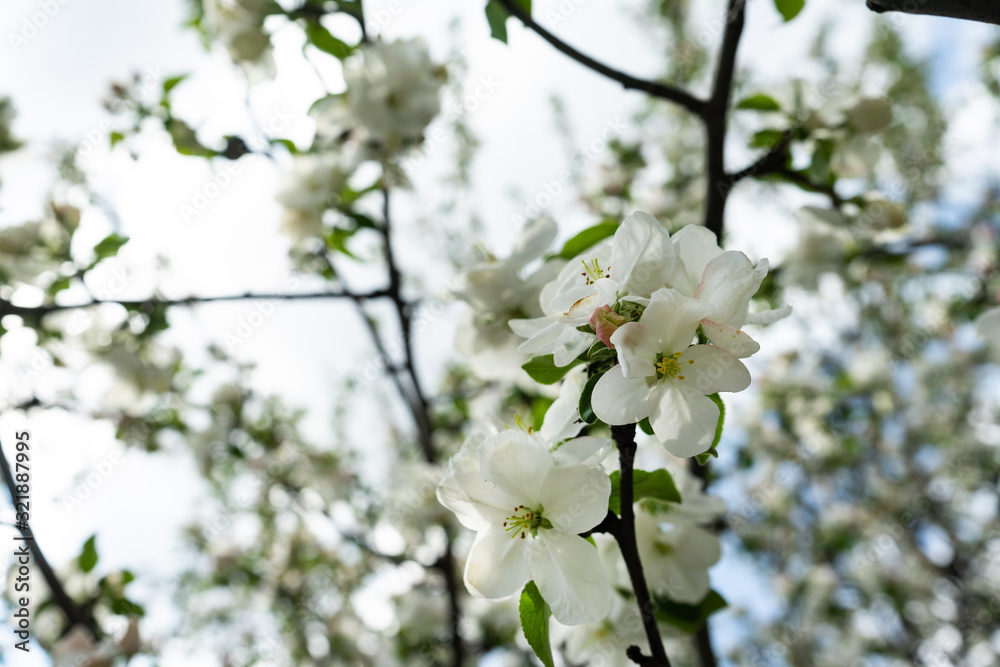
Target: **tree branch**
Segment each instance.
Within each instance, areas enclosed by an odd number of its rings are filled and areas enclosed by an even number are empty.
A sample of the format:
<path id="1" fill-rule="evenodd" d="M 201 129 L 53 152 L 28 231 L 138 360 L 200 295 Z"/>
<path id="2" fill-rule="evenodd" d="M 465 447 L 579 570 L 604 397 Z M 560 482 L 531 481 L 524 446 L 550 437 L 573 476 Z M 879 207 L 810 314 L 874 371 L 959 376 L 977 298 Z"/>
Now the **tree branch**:
<path id="1" fill-rule="evenodd" d="M 726 173 L 724 149 L 727 127 L 727 113 L 735 68 L 735 58 L 745 21 L 745 0 L 730 0 L 726 16 L 726 23 L 711 96 L 708 102 L 705 116 L 706 134 L 706 192 L 704 224 L 721 241 L 724 228 L 724 211 L 731 184 Z"/>
<path id="2" fill-rule="evenodd" d="M 679 105 L 695 115 L 704 117 L 706 103 L 681 89 L 657 82 L 637 78 L 608 66 L 582 53 L 564 42 L 533 20 L 529 13 L 525 12 L 514 0 L 498 0 L 507 11 L 559 51 L 588 68 L 611 79 L 620 83 L 626 89 L 643 91 L 652 96 L 672 102 Z"/>
<path id="3" fill-rule="evenodd" d="M 781 140 L 773 147 L 752 164 L 737 172 L 728 175 L 725 180 L 729 188 L 745 178 L 762 176 L 777 172 L 784 168 L 788 157 L 788 148 L 794 133 L 788 129 L 783 135 Z"/>
<path id="4" fill-rule="evenodd" d="M 875 13 L 882 13 L 891 11 L 917 15 L 926 15 L 959 19 L 1000 25 L 1000 5 L 994 0 L 916 0 L 867 0 L 866 6 Z"/>
<path id="5" fill-rule="evenodd" d="M 0 299 L 0 317 L 5 315 L 34 316 L 43 316 L 50 313 L 87 308 L 103 304 L 118 304 L 130 309 L 139 309 L 152 306 L 188 306 L 205 303 L 248 300 L 306 300 L 336 298 L 343 298 L 364 301 L 390 297 L 388 288 L 366 292 L 354 293 L 345 290 L 308 293 L 270 294 L 258 294 L 250 293 L 202 297 L 191 296 L 179 299 L 166 299 L 152 298 L 140 301 L 108 300 L 97 299 L 77 304 L 51 304 L 35 307 L 16 306 L 8 301 Z"/>
<path id="6" fill-rule="evenodd" d="M 642 655 L 637 646 L 630 647 L 627 653 L 628 657 L 638 664 L 653 667 L 670 667 L 670 661 L 666 654 L 655 616 L 655 606 L 651 598 L 643 571 L 636 541 L 634 512 L 633 465 L 636 449 L 634 440 L 635 424 L 620 426 L 611 426 L 612 437 L 619 451 L 620 471 L 620 497 L 621 515 L 616 536 L 632 585 L 652 655 L 650 659 Z"/>
<path id="7" fill-rule="evenodd" d="M 30 522 L 26 528 L 18 527 L 28 546 L 34 560 L 51 592 L 54 604 L 64 613 L 70 628 L 76 625 L 80 625 L 87 629 L 96 640 L 100 640 L 103 635 L 99 625 L 90 610 L 78 605 L 67 593 L 38 545 L 31 529 Z M 0 444 L 0 466 L 6 487 L 10 495 L 12 504 L 16 514 L 17 498 L 16 483 L 8 461 Z"/>

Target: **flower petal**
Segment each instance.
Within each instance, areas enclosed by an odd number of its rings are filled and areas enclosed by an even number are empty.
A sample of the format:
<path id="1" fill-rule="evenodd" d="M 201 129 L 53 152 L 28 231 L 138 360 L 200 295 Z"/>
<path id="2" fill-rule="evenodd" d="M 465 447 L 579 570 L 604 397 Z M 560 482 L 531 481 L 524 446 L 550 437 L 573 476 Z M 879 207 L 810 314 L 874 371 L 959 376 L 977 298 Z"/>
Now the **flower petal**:
<path id="1" fill-rule="evenodd" d="M 731 353 L 712 345 L 695 345 L 686 349 L 678 360 L 684 379 L 675 381 L 680 385 L 705 395 L 721 392 L 737 392 L 745 390 L 751 382 L 751 377 L 745 365 Z"/>
<path id="2" fill-rule="evenodd" d="M 601 377 L 595 386 L 592 396 L 592 407 L 596 416 L 607 424 L 616 425 L 635 423 L 648 416 L 654 402 L 651 396 L 651 388 L 646 378 L 625 378 L 620 365 L 616 365 Z"/>
<path id="3" fill-rule="evenodd" d="M 745 254 L 737 251 L 728 251 L 714 258 L 707 266 L 696 291 L 697 297 L 711 302 L 718 309 L 712 319 L 739 327 L 744 323 L 749 307 L 749 301 L 757 291 L 769 268 L 765 259 L 755 269 Z"/>
<path id="4" fill-rule="evenodd" d="M 557 465 L 563 465 L 573 463 L 580 463 L 591 466 L 599 466 L 613 446 L 613 442 L 609 439 L 590 436 L 583 436 L 565 442 L 552 452 Z"/>
<path id="5" fill-rule="evenodd" d="M 490 599 L 503 598 L 516 592 L 531 578 L 532 562 L 532 553 L 535 549 L 534 540 L 530 538 L 522 539 L 518 536 L 513 538 L 501 530 L 487 530 L 478 534 L 471 548 L 467 559 L 464 577 L 466 585 L 472 593 Z"/>
<path id="6" fill-rule="evenodd" d="M 603 470 L 579 464 L 573 464 L 551 468 L 542 488 L 540 500 L 544 508 L 543 516 L 550 521 L 557 530 L 572 534 L 580 533 L 590 529 L 599 524 L 607 514 L 611 486 L 609 477 Z"/>
<path id="7" fill-rule="evenodd" d="M 715 310 L 713 304 L 703 300 L 686 297 L 676 290 L 666 288 L 655 291 L 639 321 L 656 340 L 654 345 L 658 351 L 667 354 L 683 350 L 691 343 L 700 320 L 714 316 Z"/>
<path id="8" fill-rule="evenodd" d="M 705 452 L 710 448 L 714 435 L 719 415 L 719 409 L 712 400 L 691 389 L 683 388 L 681 383 L 665 382 L 656 394 L 657 401 L 653 404 L 650 416 L 650 423 L 656 436 L 667 450 L 675 456 L 682 458 L 690 457 Z"/>
<path id="9" fill-rule="evenodd" d="M 672 237 L 672 241 L 676 249 L 678 260 L 683 262 L 686 275 L 687 289 L 683 289 L 681 285 L 674 285 L 678 290 L 688 295 L 693 295 L 695 289 L 701 281 L 706 267 L 711 260 L 724 252 L 719 246 L 714 233 L 705 227 L 698 225 L 689 225 L 676 232 Z M 674 281 L 680 282 L 679 277 L 675 271 Z"/>
<path id="10" fill-rule="evenodd" d="M 656 372 L 655 366 L 656 356 L 660 351 L 658 336 L 639 322 L 629 322 L 621 326 L 612 333 L 609 339 L 612 348 L 618 352 L 618 359 L 621 366 L 623 375 L 628 378 L 641 378 L 654 376 Z"/>
<path id="11" fill-rule="evenodd" d="M 672 271 L 675 258 L 675 249 L 665 228 L 652 216 L 645 212 L 637 211 L 623 221 L 614 236 L 611 259 L 611 277 L 619 283 L 621 292 L 634 294 L 647 295 L 660 288 L 665 286 Z"/>
<path id="12" fill-rule="evenodd" d="M 730 353 L 739 358 L 748 358 L 760 350 L 759 344 L 743 331 L 727 324 L 722 324 L 707 319 L 702 321 L 702 329 L 709 340 L 716 346 Z"/>
<path id="13" fill-rule="evenodd" d="M 574 625 L 598 621 L 606 617 L 611 607 L 611 589 L 596 548 L 578 535 L 567 534 L 554 530 L 547 530 L 539 533 L 538 544 L 531 566 L 531 574 L 542 596 L 549 605 L 556 620 L 565 625 Z"/>
<path id="14" fill-rule="evenodd" d="M 516 268 L 521 268 L 533 260 L 543 256 L 558 233 L 558 227 L 551 218 L 540 217 L 532 221 L 524 227 L 521 235 L 516 242 L 509 258 L 506 263 Z"/>
<path id="15" fill-rule="evenodd" d="M 539 433 L 548 443 L 557 444 L 576 435 L 582 429 L 582 424 L 579 414 L 579 401 L 587 379 L 586 366 L 580 366 L 573 369 L 566 375 L 560 388 L 559 395 L 546 412 Z"/>
<path id="16" fill-rule="evenodd" d="M 756 313 L 748 313 L 745 324 L 760 325 L 767 325 L 789 316 L 792 311 L 792 306 L 786 305 L 776 309 L 769 310 Z"/>
<path id="17" fill-rule="evenodd" d="M 536 503 L 544 481 L 553 465 L 551 453 L 533 437 L 519 430 L 508 430 L 500 433 L 483 444 L 480 448 L 480 466 L 483 478 L 494 484 L 500 492 L 518 500 L 518 504 Z"/>

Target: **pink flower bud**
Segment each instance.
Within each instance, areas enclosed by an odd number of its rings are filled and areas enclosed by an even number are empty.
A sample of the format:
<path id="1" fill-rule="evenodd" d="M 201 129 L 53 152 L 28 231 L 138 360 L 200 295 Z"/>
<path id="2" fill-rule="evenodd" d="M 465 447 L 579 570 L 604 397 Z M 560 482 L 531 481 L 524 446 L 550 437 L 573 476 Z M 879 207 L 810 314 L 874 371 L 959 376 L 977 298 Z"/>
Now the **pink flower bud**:
<path id="1" fill-rule="evenodd" d="M 610 348 L 614 350 L 614 346 L 610 340 L 611 335 L 621 326 L 626 323 L 626 318 L 619 314 L 613 311 L 609 305 L 604 305 L 594 310 L 590 319 L 590 324 L 601 341 Z"/>

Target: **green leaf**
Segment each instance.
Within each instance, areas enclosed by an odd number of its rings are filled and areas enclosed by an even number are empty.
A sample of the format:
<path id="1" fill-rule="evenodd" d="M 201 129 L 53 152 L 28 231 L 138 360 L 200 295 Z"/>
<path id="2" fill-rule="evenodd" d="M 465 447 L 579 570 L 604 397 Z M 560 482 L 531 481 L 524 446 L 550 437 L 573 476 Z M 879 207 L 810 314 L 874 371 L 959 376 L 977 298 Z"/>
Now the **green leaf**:
<path id="1" fill-rule="evenodd" d="M 536 432 L 539 430 L 544 422 L 544 418 L 549 408 L 555 400 L 547 397 L 538 396 L 533 399 L 531 403 L 532 423 Z"/>
<path id="2" fill-rule="evenodd" d="M 558 256 L 565 259 L 570 260 L 574 258 L 604 239 L 614 235 L 618 228 L 618 224 L 604 222 L 585 229 L 567 241 L 562 250 Z"/>
<path id="3" fill-rule="evenodd" d="M 682 604 L 662 598 L 656 599 L 656 617 L 659 621 L 673 626 L 688 634 L 692 634 L 698 631 L 704 624 L 710 615 L 728 606 L 724 598 L 712 589 L 698 605 Z"/>
<path id="4" fill-rule="evenodd" d="M 495 0 L 491 0 L 485 7 L 485 13 L 491 32 L 491 37 L 507 44 L 506 20 L 509 15 L 505 8 L 500 3 Z"/>
<path id="5" fill-rule="evenodd" d="M 835 177 L 830 167 L 830 163 L 832 158 L 835 146 L 833 141 L 824 139 L 816 141 L 816 145 L 809 168 L 807 169 L 807 173 L 813 180 L 822 184 L 831 184 L 835 181 Z"/>
<path id="6" fill-rule="evenodd" d="M 129 241 L 129 237 L 122 236 L 117 233 L 113 233 L 101 241 L 93 248 L 98 260 L 117 255 L 120 248 Z"/>
<path id="7" fill-rule="evenodd" d="M 784 132 L 772 129 L 765 129 L 755 133 L 750 143 L 750 147 L 770 149 L 780 144 L 784 137 Z"/>
<path id="8" fill-rule="evenodd" d="M 719 407 L 719 415 L 715 433 L 710 450 L 714 450 L 721 440 L 724 424 L 726 411 L 724 403 L 718 393 L 707 396 Z"/>
<path id="9" fill-rule="evenodd" d="M 343 60 L 352 53 L 353 48 L 341 40 L 335 37 L 324 27 L 317 22 L 309 22 L 306 26 L 305 30 L 308 41 L 321 50 L 332 55 L 341 60 Z"/>
<path id="10" fill-rule="evenodd" d="M 47 287 L 46 292 L 49 296 L 54 296 L 61 291 L 70 287 L 71 283 L 71 277 L 60 277 Z"/>
<path id="11" fill-rule="evenodd" d="M 326 243 L 327 247 L 336 252 L 342 253 L 353 259 L 358 259 L 347 247 L 347 241 L 352 237 L 356 230 L 343 229 L 338 227 L 333 229 L 327 238 Z"/>
<path id="12" fill-rule="evenodd" d="M 542 356 L 536 356 L 521 366 L 532 379 L 541 384 L 548 385 L 553 384 L 561 379 L 575 366 L 581 363 L 580 359 L 574 359 L 569 365 L 562 367 L 556 367 L 554 363 L 554 359 L 553 355 L 546 355 Z"/>
<path id="13" fill-rule="evenodd" d="M 79 567 L 83 572 L 88 573 L 93 570 L 98 561 L 98 555 L 95 544 L 96 535 L 92 535 L 85 543 L 78 559 Z"/>
<path id="14" fill-rule="evenodd" d="M 284 138 L 269 138 L 269 143 L 273 145 L 278 144 L 284 146 L 290 153 L 294 155 L 300 153 L 295 143 L 288 139 Z"/>
<path id="15" fill-rule="evenodd" d="M 166 79 L 162 85 L 162 89 L 164 93 L 168 93 L 189 75 L 185 74 L 183 75 L 176 76 Z"/>
<path id="16" fill-rule="evenodd" d="M 785 22 L 788 22 L 795 18 L 801 11 L 804 8 L 805 0 L 775 0 L 775 6 L 783 18 Z"/>
<path id="17" fill-rule="evenodd" d="M 653 472 L 638 470 L 633 471 L 634 502 L 644 498 L 651 498 L 668 502 L 681 503 L 681 496 L 670 473 L 664 469 L 660 469 Z M 621 510 L 620 487 L 620 471 L 615 471 L 610 474 L 612 488 L 609 500 L 609 509 L 616 514 L 620 515 Z"/>
<path id="18" fill-rule="evenodd" d="M 603 373 L 593 375 L 588 379 L 582 392 L 578 408 L 581 419 L 588 424 L 592 424 L 596 422 L 597 418 L 593 410 L 591 403 L 593 391 L 597 383 L 603 375 Z"/>
<path id="19" fill-rule="evenodd" d="M 120 132 L 111 132 L 109 135 L 110 147 L 112 148 L 118 143 L 124 139 L 124 134 Z"/>
<path id="20" fill-rule="evenodd" d="M 737 109 L 745 109 L 765 111 L 780 111 L 780 106 L 777 101 L 767 95 L 758 93 L 747 97 L 741 100 L 735 107 Z"/>
<path id="21" fill-rule="evenodd" d="M 533 581 L 528 581 L 522 593 L 519 605 L 519 613 L 523 634 L 529 645 L 545 667 L 554 667 L 549 635 L 549 619 L 552 611 L 544 600 Z"/>
<path id="22" fill-rule="evenodd" d="M 648 417 L 647 417 L 638 422 L 640 428 L 645 434 L 650 435 L 655 435 Z"/>

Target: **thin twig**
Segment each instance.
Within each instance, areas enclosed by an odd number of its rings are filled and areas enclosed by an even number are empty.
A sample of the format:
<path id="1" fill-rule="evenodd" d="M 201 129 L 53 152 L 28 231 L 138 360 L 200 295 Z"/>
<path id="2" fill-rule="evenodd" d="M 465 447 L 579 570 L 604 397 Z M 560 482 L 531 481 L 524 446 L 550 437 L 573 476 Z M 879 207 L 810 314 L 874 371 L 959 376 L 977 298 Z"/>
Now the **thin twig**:
<path id="1" fill-rule="evenodd" d="M 152 298 L 138 301 L 128 300 L 99 299 L 75 304 L 50 304 L 34 307 L 17 306 L 5 300 L 0 299 L 0 317 L 7 315 L 15 315 L 33 317 L 43 316 L 55 312 L 88 308 L 104 304 L 117 304 L 129 309 L 138 309 L 162 306 L 166 307 L 185 306 L 207 303 L 229 301 L 258 300 L 311 300 L 343 298 L 358 301 L 372 300 L 390 297 L 388 288 L 365 292 L 353 293 L 345 290 L 308 293 L 262 294 L 248 293 L 233 295 L 210 296 L 204 297 L 193 296 L 177 299 Z"/>
<path id="2" fill-rule="evenodd" d="M 721 241 L 724 229 L 724 211 L 730 187 L 725 169 L 725 141 L 727 129 L 727 114 L 735 68 L 735 58 L 745 21 L 745 0 L 730 0 L 726 16 L 726 25 L 720 50 L 711 97 L 708 102 L 705 115 L 706 137 L 706 199 L 704 217 L 704 224 Z"/>
<path id="3" fill-rule="evenodd" d="M 635 424 L 620 426 L 611 426 L 612 437 L 619 451 L 620 471 L 620 519 L 616 536 L 632 584 L 652 656 L 648 658 L 642 655 L 638 647 L 630 647 L 627 653 L 628 657 L 638 664 L 653 667 L 670 667 L 670 662 L 665 651 L 655 615 L 655 606 L 651 598 L 643 571 L 636 541 L 634 509 L 633 466 L 636 449 L 634 440 Z"/>
<path id="4" fill-rule="evenodd" d="M 610 67 L 582 53 L 564 42 L 533 20 L 531 16 L 520 8 L 514 0 L 498 0 L 507 11 L 559 51 L 592 70 L 620 83 L 626 89 L 643 91 L 652 96 L 675 103 L 698 116 L 704 116 L 706 103 L 681 89 L 654 81 L 640 79 Z"/>
<path id="5" fill-rule="evenodd" d="M 34 560 L 51 592 L 53 601 L 66 617 L 70 628 L 78 624 L 87 629 L 96 640 L 100 640 L 103 634 L 95 618 L 90 610 L 77 604 L 67 593 L 40 548 L 31 530 L 29 521 L 26 526 L 18 525 L 18 529 L 28 546 Z M 0 468 L 14 508 L 16 513 L 18 494 L 16 490 L 16 483 L 8 461 L 0 445 Z"/>

